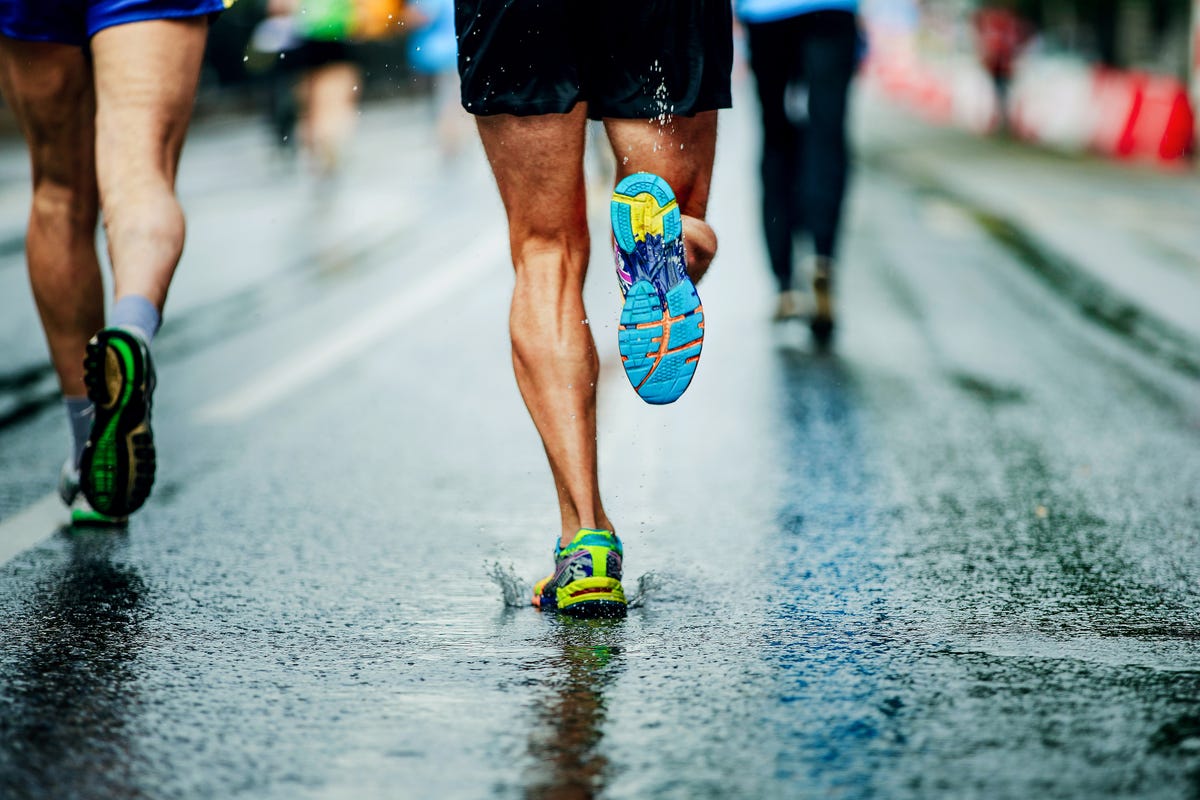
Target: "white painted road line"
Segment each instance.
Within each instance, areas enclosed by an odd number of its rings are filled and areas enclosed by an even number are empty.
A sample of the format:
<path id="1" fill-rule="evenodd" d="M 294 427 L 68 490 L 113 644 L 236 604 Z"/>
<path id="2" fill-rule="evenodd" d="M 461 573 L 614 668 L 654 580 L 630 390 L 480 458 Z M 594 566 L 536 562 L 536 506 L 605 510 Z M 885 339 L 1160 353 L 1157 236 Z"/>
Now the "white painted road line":
<path id="1" fill-rule="evenodd" d="M 477 238 L 453 260 L 439 265 L 428 279 L 414 286 L 405 286 L 371 309 L 354 322 L 322 337 L 320 343 L 262 373 L 246 385 L 200 409 L 196 418 L 202 422 L 233 422 L 245 419 L 345 363 L 349 359 L 366 350 L 401 326 L 454 297 L 472 280 L 507 262 L 509 249 L 506 230 L 497 228 Z"/>
<path id="2" fill-rule="evenodd" d="M 508 263 L 508 243 L 506 229 L 495 227 L 472 239 L 470 244 L 451 261 L 441 264 L 428 279 L 414 286 L 405 286 L 366 312 L 363 317 L 324 338 L 319 346 L 297 354 L 226 397 L 200 409 L 197 416 L 203 421 L 227 422 L 245 419 L 301 386 L 317 379 L 366 349 L 401 326 L 455 297 L 473 280 Z M 15 515 L 0 522 L 0 565 L 47 538 L 69 521 L 69 513 L 56 493 L 51 493 Z"/>
<path id="3" fill-rule="evenodd" d="M 69 521 L 69 512 L 56 492 L 47 495 L 22 511 L 0 523 L 0 566 L 18 554 L 40 542 Z"/>

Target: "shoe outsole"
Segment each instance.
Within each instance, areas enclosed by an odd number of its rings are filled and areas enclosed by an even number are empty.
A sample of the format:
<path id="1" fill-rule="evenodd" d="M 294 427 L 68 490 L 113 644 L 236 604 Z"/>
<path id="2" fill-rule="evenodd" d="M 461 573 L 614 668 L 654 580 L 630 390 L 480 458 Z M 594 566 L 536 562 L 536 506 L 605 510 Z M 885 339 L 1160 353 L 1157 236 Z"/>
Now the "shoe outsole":
<path id="1" fill-rule="evenodd" d="M 627 603 L 621 586 L 618 581 L 614 591 L 606 592 L 596 599 L 580 600 L 570 603 L 561 604 L 555 596 L 535 594 L 533 606 L 544 612 L 555 612 L 578 619 L 615 619 L 624 618 L 627 614 Z M 569 594 L 570 590 L 569 585 L 563 592 Z"/>
<path id="2" fill-rule="evenodd" d="M 618 346 L 628 379 L 641 398 L 650 404 L 668 404 L 678 399 L 688 387 L 695 373 L 703 345 L 704 327 L 703 308 L 693 283 L 686 275 L 672 283 L 661 281 L 666 287 L 665 298 L 653 281 L 636 279 L 626 292 L 618 332 Z M 663 178 L 645 173 L 625 177 L 615 188 L 610 212 L 614 238 L 622 252 L 631 253 L 650 236 L 663 236 L 664 251 L 682 237 L 681 217 L 673 191 Z"/>
<path id="3" fill-rule="evenodd" d="M 111 517 L 97 512 L 84 509 L 72 509 L 70 517 L 71 526 L 78 528 L 100 528 L 109 529 L 126 527 L 128 523 L 128 517 Z"/>
<path id="4" fill-rule="evenodd" d="M 85 384 L 95 409 L 95 418 L 80 461 L 80 484 L 85 497 L 96 513 L 111 518 L 125 517 L 142 506 L 149 495 L 155 476 L 156 455 L 149 417 L 150 365 L 135 334 L 119 329 L 104 329 L 89 342 L 85 362 Z"/>
<path id="5" fill-rule="evenodd" d="M 627 615 L 627 602 L 621 601 L 593 600 L 595 601 L 584 601 L 559 609 L 560 613 L 575 619 L 624 619 Z"/>

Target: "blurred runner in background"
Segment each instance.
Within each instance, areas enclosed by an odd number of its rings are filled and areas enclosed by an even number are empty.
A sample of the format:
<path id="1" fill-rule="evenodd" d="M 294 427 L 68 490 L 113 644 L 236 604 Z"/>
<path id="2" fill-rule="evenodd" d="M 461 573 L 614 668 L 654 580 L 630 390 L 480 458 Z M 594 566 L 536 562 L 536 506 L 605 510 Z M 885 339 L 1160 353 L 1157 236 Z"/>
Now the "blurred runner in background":
<path id="1" fill-rule="evenodd" d="M 803 296 L 794 285 L 794 249 L 798 235 L 811 234 L 815 256 L 812 282 L 815 305 L 810 322 L 817 344 L 828 344 L 834 329 L 832 283 L 849 163 L 846 125 L 848 90 L 860 55 L 856 0 L 737 0 L 737 14 L 747 30 L 750 60 L 760 102 L 762 127 L 762 219 L 769 259 L 780 290 L 775 316 L 779 320 L 801 316 Z"/>
<path id="2" fill-rule="evenodd" d="M 210 18 L 233 0 L 0 0 L 0 86 L 19 123 L 31 155 L 33 199 L 25 243 L 32 289 L 63 394 L 73 442 L 58 486 L 76 524 L 120 524 L 148 498 L 154 480 L 156 456 L 150 423 L 155 374 L 149 350 L 184 243 L 184 217 L 174 192 L 176 171 L 191 114 Z M 95 246 L 98 214 L 102 210 L 113 273 L 115 300 L 107 328 L 101 273 Z"/>
<path id="3" fill-rule="evenodd" d="M 315 173 L 322 178 L 331 178 L 337 173 L 344 149 L 356 126 L 361 75 L 349 41 L 354 22 L 354 0 L 269 0 L 268 12 L 271 16 L 288 14 L 296 21 L 296 33 L 301 43 L 288 55 L 293 59 L 293 68 L 300 70 L 298 90 L 300 105 L 300 142 Z"/>
<path id="4" fill-rule="evenodd" d="M 1009 90 L 1015 62 L 1031 36 L 1031 27 L 1017 14 L 1012 1 L 992 0 L 986 5 L 977 11 L 973 18 L 980 61 L 991 78 L 994 89 L 996 106 L 996 132 L 1007 133 L 1009 129 Z"/>
<path id="5" fill-rule="evenodd" d="M 299 81 L 301 142 L 317 175 L 323 178 L 331 178 L 337 174 L 346 146 L 356 127 L 362 87 L 362 74 L 356 59 L 355 42 L 398 34 L 401 9 L 401 0 L 268 0 L 268 16 L 292 15 L 299 43 L 288 55 L 301 72 Z"/>
<path id="6" fill-rule="evenodd" d="M 545 447 L 560 504 L 561 530 L 555 549 L 555 571 L 534 587 L 533 605 L 578 616 L 623 616 L 627 605 L 621 582 L 623 548 L 602 505 L 597 474 L 596 385 L 599 365 L 581 294 L 590 254 L 583 161 L 587 118 L 602 119 L 616 159 L 617 183 L 611 206 L 617 274 L 625 297 L 618 337 L 626 373 L 641 397 L 651 403 L 673 402 L 689 384 L 702 346 L 703 314 L 693 283 L 704 273 L 716 252 L 716 235 L 705 219 L 715 148 L 717 109 L 729 107 L 733 20 L 729 0 L 611 0 L 607 2 L 519 0 L 457 0 L 456 13 L 463 106 L 474 115 L 508 216 L 511 250 L 516 276 L 510 316 L 513 361 L 519 388 Z"/>

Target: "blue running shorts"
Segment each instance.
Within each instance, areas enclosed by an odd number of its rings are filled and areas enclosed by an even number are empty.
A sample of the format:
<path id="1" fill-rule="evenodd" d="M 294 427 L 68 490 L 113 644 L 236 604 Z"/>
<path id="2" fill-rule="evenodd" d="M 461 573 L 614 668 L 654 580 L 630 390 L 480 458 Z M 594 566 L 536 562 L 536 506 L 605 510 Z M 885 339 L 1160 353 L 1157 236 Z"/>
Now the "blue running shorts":
<path id="1" fill-rule="evenodd" d="M 84 45 L 100 30 L 120 24 L 159 19 L 184 18 L 217 13 L 232 5 L 235 0 L 0 0 L 0 34 L 15 39 L 77 45 Z"/>

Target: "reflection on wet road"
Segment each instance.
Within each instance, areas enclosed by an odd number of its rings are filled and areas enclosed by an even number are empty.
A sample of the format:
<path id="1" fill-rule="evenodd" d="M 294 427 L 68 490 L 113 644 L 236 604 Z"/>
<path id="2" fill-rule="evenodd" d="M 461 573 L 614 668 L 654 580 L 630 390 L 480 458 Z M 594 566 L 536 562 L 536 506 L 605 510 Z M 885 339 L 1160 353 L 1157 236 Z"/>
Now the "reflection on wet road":
<path id="1" fill-rule="evenodd" d="M 336 195 L 314 198 L 304 178 L 264 167 L 254 128 L 234 121 L 196 131 L 182 183 L 192 237 L 161 343 L 155 423 L 162 456 L 160 485 L 125 534 L 53 532 L 0 568 L 0 798 L 660 798 L 1194 797 L 1200 794 L 1200 659 L 1196 658 L 1200 535 L 1200 411 L 1196 384 L 1083 318 L 953 207 L 894 176 L 865 166 L 856 185 L 841 292 L 845 322 L 833 353 L 814 353 L 805 329 L 767 323 L 772 301 L 754 219 L 756 166 L 746 115 L 725 117 L 712 212 L 724 249 L 705 285 L 706 351 L 692 388 L 673 408 L 647 408 L 630 392 L 615 355 L 617 292 L 599 234 L 586 299 L 601 353 L 601 479 L 626 549 L 629 586 L 642 585 L 645 600 L 622 623 L 582 623 L 541 615 L 523 604 L 528 585 L 548 569 L 556 522 L 549 472 L 510 373 L 505 248 L 486 235 L 503 216 L 478 153 L 447 172 L 432 158 L 418 109 L 378 107 L 364 117 L 359 158 Z M 0 527 L 50 492 L 62 454 L 59 411 L 44 404 L 31 307 L 4 318 L 15 343 L 0 355 L 0 402 L 25 410 L 0 419 Z M 20 271 L 3 259 L 4 304 Z"/>
<path id="2" fill-rule="evenodd" d="M 20 646 L 6 651 L 4 692 L 0 696 L 0 780 L 6 796 L 28 797 L 145 796 L 152 794 L 129 782 L 130 765 L 138 757 L 129 732 L 141 701 L 136 693 L 135 662 L 143 636 L 146 587 L 135 569 L 126 564 L 126 535 L 64 528 L 58 535 L 65 547 L 60 560 L 55 558 L 19 606 L 5 616 L 5 640 Z"/>
<path id="3" fill-rule="evenodd" d="M 605 689 L 621 675 L 623 625 L 603 621 L 580 621 L 563 619 L 556 622 L 550 632 L 551 646 L 561 651 L 561 656 L 544 660 L 530 666 L 543 697 L 535 703 L 529 745 L 532 766 L 526 784 L 526 797 L 552 800 L 593 797 L 602 795 L 609 766 L 601 744 L 606 714 Z"/>

